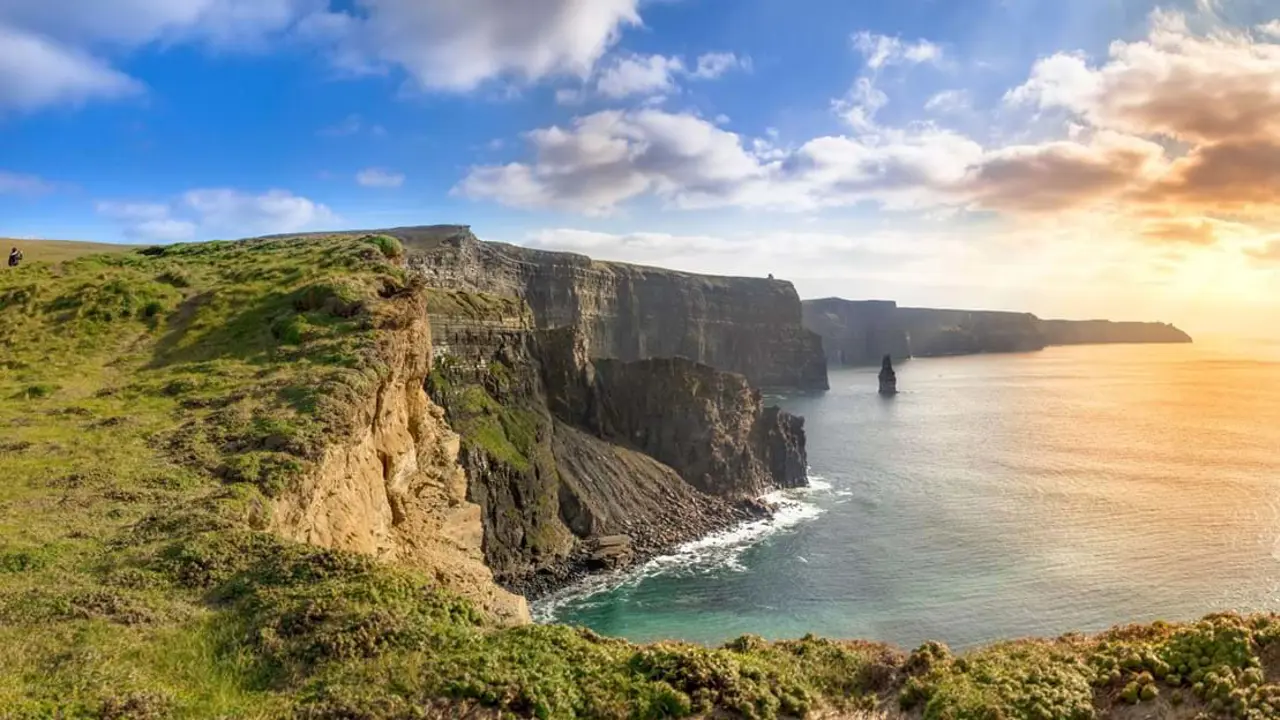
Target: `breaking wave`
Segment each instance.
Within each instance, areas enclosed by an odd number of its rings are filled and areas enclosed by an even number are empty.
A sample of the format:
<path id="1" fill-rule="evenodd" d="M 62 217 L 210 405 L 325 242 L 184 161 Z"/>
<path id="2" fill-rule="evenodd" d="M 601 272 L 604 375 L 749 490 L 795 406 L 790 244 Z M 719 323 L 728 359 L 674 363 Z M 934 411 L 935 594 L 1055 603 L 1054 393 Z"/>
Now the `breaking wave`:
<path id="1" fill-rule="evenodd" d="M 656 557 L 636 567 L 610 573 L 596 574 L 531 604 L 531 612 L 536 622 L 553 622 L 561 609 L 570 604 L 588 604 L 592 597 L 625 587 L 634 586 L 653 576 L 693 576 L 721 572 L 744 572 L 748 569 L 741 563 L 742 555 L 753 546 L 770 537 L 812 520 L 826 510 L 814 501 L 816 496 L 826 495 L 841 496 L 847 491 L 834 491 L 831 484 L 820 476 L 811 475 L 808 487 L 768 493 L 763 499 L 774 505 L 776 510 L 772 517 L 748 522 L 731 529 L 677 546 L 670 554 Z"/>

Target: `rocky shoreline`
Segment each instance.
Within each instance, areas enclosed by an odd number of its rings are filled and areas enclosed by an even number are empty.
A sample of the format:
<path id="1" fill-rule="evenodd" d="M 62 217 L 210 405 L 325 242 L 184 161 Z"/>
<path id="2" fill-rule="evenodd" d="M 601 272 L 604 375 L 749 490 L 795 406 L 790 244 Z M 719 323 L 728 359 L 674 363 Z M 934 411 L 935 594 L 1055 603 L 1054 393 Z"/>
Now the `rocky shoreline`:
<path id="1" fill-rule="evenodd" d="M 735 503 L 708 497 L 705 503 L 675 509 L 660 525 L 633 523 L 624 524 L 624 534 L 606 538 L 612 542 L 615 538 L 625 538 L 626 545 L 619 562 L 609 562 L 607 557 L 616 556 L 618 545 L 605 545 L 606 556 L 601 555 L 599 546 L 589 541 L 580 544 L 571 555 L 558 565 L 541 569 L 536 573 L 504 584 L 507 590 L 522 595 L 530 602 L 536 602 L 580 583 L 595 575 L 637 567 L 655 558 L 670 554 L 685 544 L 735 529 L 749 523 L 773 517 L 777 508 L 764 500 L 748 500 Z"/>

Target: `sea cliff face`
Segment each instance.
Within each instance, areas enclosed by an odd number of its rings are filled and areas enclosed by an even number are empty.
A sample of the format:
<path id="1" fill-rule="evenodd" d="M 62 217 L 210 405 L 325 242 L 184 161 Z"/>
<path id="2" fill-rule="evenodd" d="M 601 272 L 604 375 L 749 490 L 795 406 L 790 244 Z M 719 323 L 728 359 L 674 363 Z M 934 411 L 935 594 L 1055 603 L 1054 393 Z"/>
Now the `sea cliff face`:
<path id="1" fill-rule="evenodd" d="M 1050 345 L 1139 343 L 1191 343 L 1192 339 L 1188 334 L 1172 325 L 1164 323 L 1118 322 L 1103 320 L 1072 321 L 1064 320 L 1046 320 L 1041 322 L 1041 329 Z"/>
<path id="2" fill-rule="evenodd" d="M 759 391 L 750 387 L 742 376 L 725 373 L 678 357 L 631 362 L 595 360 L 590 415 L 583 419 L 601 437 L 636 448 L 676 470 L 692 486 L 705 493 L 723 498 L 751 500 L 773 489 L 803 486 L 806 482 L 803 420 L 773 408 L 766 411 Z"/>
<path id="3" fill-rule="evenodd" d="M 973 354 L 987 352 L 1029 352 L 1043 349 L 1046 345 L 1037 316 L 1026 313 L 900 308 L 898 312 L 899 322 L 907 334 L 913 356 L 924 357 Z"/>
<path id="4" fill-rule="evenodd" d="M 838 298 L 803 301 L 805 325 L 822 336 L 829 362 L 839 365 L 871 365 L 879 362 L 885 354 L 897 359 L 999 352 L 1033 352 L 1055 345 L 1127 343 L 1186 343 L 1192 340 L 1186 333 L 1169 324 L 1132 322 L 1043 320 L 1030 313 L 999 312 L 897 307 L 895 303 L 884 301 L 851 301 Z"/>
<path id="5" fill-rule="evenodd" d="M 878 364 L 886 353 L 895 359 L 905 359 L 911 357 L 911 349 L 906 330 L 899 321 L 897 303 L 892 301 L 849 301 L 838 298 L 828 298 L 806 301 L 802 304 L 804 326 L 822 336 L 826 358 L 830 364 L 851 366 Z"/>
<path id="6" fill-rule="evenodd" d="M 599 547 L 610 547 L 609 567 L 644 559 L 679 544 L 760 515 L 764 511 L 755 499 L 772 488 L 805 484 L 803 421 L 762 404 L 761 396 L 741 376 L 683 359 L 624 361 L 590 359 L 585 336 L 577 327 L 539 330 L 529 308 L 521 300 L 458 290 L 428 289 L 435 360 L 428 387 L 431 398 L 445 408 L 447 421 L 462 437 L 459 459 L 467 474 L 468 498 L 482 509 L 485 560 L 503 586 L 533 598 L 573 580 L 601 561 Z"/>
<path id="7" fill-rule="evenodd" d="M 409 251 L 409 265 L 432 286 L 520 298 L 530 307 L 537 329 L 578 328 L 588 357 L 633 361 L 651 358 L 681 357 L 745 376 L 754 387 L 817 390 L 828 388 L 821 337 L 803 326 L 799 296 L 791 283 L 769 279 L 714 277 L 618 263 L 600 262 L 581 255 L 533 250 L 499 243 L 480 242 L 465 226 L 437 226 L 381 231 L 399 238 Z"/>

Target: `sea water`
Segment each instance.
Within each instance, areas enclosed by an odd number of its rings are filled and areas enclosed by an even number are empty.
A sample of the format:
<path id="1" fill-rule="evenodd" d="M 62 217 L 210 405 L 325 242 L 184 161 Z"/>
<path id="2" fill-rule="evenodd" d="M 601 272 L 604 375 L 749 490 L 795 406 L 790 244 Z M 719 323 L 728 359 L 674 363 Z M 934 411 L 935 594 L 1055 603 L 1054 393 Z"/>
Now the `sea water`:
<path id="1" fill-rule="evenodd" d="M 777 517 L 699 541 L 629 572 L 599 577 L 535 605 L 536 618 L 585 625 L 603 633 L 641 641 L 676 639 L 715 644 L 748 632 L 774 639 L 813 633 L 829 637 L 877 639 L 909 647 L 934 638 L 961 648 L 997 639 L 1103 629 L 1117 623 L 1193 619 L 1218 610 L 1280 610 L 1280 344 L 1196 344 L 1051 348 L 1037 353 L 912 360 L 898 365 L 900 395 L 888 400 L 877 396 L 876 368 L 832 371 L 829 393 L 777 398 L 783 407 L 806 418 L 811 488 L 772 496 L 781 505 Z"/>

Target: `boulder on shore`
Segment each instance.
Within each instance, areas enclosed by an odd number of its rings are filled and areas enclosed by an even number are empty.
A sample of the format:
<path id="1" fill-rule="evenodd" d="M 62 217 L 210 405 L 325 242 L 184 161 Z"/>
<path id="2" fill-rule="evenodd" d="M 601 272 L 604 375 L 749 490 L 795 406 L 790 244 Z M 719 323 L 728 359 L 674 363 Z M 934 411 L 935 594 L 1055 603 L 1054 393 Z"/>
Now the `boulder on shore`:
<path id="1" fill-rule="evenodd" d="M 610 570 L 628 567 L 633 562 L 633 554 L 631 538 L 625 535 L 596 537 L 588 542 L 588 550 L 590 554 L 588 558 L 588 566 L 598 570 L 603 569 Z"/>

